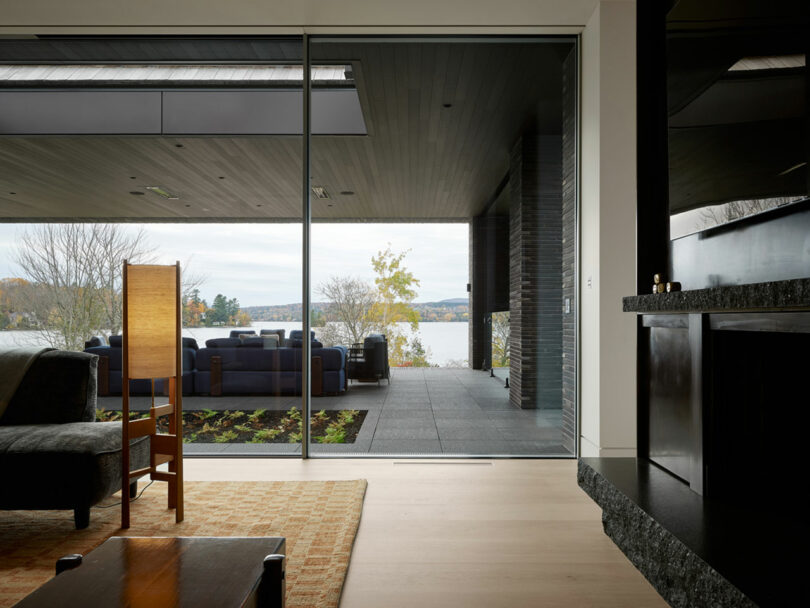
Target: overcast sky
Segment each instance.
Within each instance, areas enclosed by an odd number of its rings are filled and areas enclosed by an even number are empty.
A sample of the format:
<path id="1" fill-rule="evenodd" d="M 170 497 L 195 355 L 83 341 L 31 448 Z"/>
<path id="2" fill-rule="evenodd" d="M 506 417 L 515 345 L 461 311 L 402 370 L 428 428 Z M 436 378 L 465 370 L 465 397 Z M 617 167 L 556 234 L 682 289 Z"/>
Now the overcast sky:
<path id="1" fill-rule="evenodd" d="M 177 260 L 191 272 L 206 277 L 200 292 L 210 305 L 217 293 L 237 298 L 242 306 L 297 303 L 301 301 L 301 225 L 295 224 L 122 224 L 122 229 L 135 232 L 141 226 L 146 229 L 150 242 L 158 248 L 158 263 L 173 263 Z M 353 276 L 372 282 L 371 257 L 390 243 L 394 252 L 411 249 L 404 263 L 421 283 L 416 301 L 422 302 L 467 296 L 468 268 L 468 224 L 313 224 L 311 233 L 313 301 L 322 299 L 316 292 L 317 286 L 332 276 Z M 22 276 L 12 259 L 17 235 L 30 226 L 19 224 L 0 224 L 0 278 Z"/>

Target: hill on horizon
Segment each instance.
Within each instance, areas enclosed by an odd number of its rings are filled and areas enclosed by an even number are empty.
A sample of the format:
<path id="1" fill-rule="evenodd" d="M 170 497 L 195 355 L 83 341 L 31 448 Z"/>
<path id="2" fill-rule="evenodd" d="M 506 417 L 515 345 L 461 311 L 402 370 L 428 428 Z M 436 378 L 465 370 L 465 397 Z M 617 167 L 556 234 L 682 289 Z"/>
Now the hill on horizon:
<path id="1" fill-rule="evenodd" d="M 456 305 L 468 305 L 469 299 L 467 296 L 462 298 L 456 298 L 444 299 L 437 302 L 427 302 L 422 304 L 433 304 Z M 418 302 L 414 304 L 419 304 Z"/>
<path id="2" fill-rule="evenodd" d="M 420 313 L 421 320 L 425 322 L 440 321 L 450 322 L 454 321 L 463 322 L 468 321 L 468 297 L 446 299 L 435 302 L 415 302 L 411 305 Z M 302 320 L 301 309 L 301 302 L 281 305 L 244 306 L 239 309 L 247 313 L 253 321 L 288 321 L 293 322 Z M 310 305 L 314 311 L 322 313 L 327 310 L 329 303 L 325 302 L 314 302 Z"/>

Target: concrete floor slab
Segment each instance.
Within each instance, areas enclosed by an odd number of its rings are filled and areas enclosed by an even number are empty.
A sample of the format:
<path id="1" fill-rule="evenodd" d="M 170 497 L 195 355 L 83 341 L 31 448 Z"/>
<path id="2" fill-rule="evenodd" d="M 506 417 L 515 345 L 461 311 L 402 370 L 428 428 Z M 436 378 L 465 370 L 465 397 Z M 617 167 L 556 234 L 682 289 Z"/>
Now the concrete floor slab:
<path id="1" fill-rule="evenodd" d="M 427 427 L 412 427 L 408 428 L 396 427 L 382 428 L 378 427 L 374 434 L 374 440 L 372 443 L 372 449 L 377 441 L 390 439 L 403 440 L 421 440 L 434 439 L 438 440 L 438 432 L 435 426 L 431 428 Z"/>
<path id="2" fill-rule="evenodd" d="M 394 455 L 418 455 L 423 456 L 441 454 L 442 450 L 439 440 L 422 440 L 382 439 L 373 441 L 370 454 L 381 456 L 385 455 L 389 456 Z"/>

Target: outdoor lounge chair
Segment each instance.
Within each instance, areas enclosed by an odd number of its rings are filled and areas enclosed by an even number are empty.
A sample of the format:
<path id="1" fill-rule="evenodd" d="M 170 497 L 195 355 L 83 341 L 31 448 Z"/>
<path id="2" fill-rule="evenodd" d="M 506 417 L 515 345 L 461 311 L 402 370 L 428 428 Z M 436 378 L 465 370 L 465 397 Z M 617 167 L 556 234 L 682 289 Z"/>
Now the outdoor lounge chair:
<path id="1" fill-rule="evenodd" d="M 384 378 L 390 383 L 390 373 L 388 361 L 388 355 L 387 340 L 383 334 L 372 334 L 365 338 L 363 343 L 354 344 L 349 351 L 347 366 L 347 375 L 350 380 L 369 381 L 379 381 Z"/>

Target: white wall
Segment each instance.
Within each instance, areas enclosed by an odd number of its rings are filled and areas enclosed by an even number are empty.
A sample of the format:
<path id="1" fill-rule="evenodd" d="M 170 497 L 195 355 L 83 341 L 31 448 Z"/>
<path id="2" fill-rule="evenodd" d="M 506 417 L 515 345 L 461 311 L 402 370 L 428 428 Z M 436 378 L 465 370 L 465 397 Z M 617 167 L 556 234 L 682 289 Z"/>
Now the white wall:
<path id="1" fill-rule="evenodd" d="M 249 33 L 244 28 L 292 28 L 290 32 L 320 27 L 362 27 L 373 33 L 377 27 L 425 26 L 431 28 L 438 26 L 550 26 L 554 27 L 583 26 L 599 0 L 422 0 L 68 0 L 0 0 L 0 33 L 18 31 L 44 32 L 44 27 L 72 27 L 73 31 L 109 32 L 111 27 L 140 27 L 142 32 L 179 32 L 198 31 L 204 28 L 230 29 L 232 33 Z"/>
<path id="2" fill-rule="evenodd" d="M 622 296 L 635 294 L 635 218 L 636 196 L 635 65 L 635 2 L 607 1 L 600 3 L 590 18 L 582 35 L 582 108 L 581 131 L 582 154 L 581 203 L 581 359 L 581 418 L 580 435 L 582 456 L 633 456 L 636 448 L 636 354 L 635 315 L 622 313 Z"/>
<path id="3" fill-rule="evenodd" d="M 0 36 L 45 33 L 145 34 L 214 33 L 222 34 L 359 32 L 366 33 L 582 33 L 581 324 L 581 451 L 583 455 L 631 455 L 635 453 L 635 317 L 621 312 L 621 297 L 635 292 L 635 1 L 583 0 L 207 0 L 0 0 Z"/>

